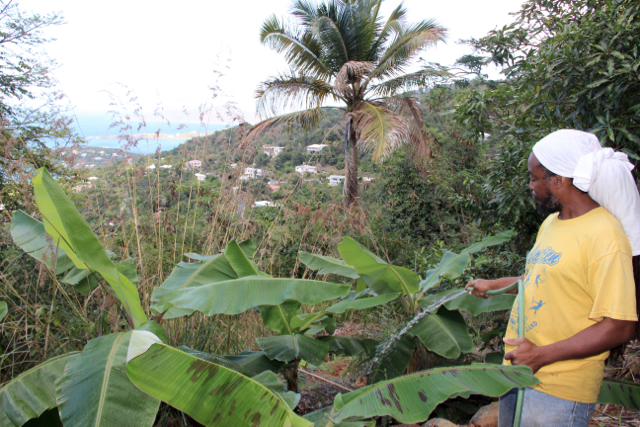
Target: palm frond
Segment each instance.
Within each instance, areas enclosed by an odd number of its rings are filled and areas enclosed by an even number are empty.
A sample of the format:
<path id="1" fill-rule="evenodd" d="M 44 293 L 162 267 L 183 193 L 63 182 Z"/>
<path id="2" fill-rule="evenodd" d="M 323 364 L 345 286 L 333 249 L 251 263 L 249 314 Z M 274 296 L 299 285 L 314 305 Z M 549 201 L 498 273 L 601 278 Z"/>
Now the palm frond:
<path id="1" fill-rule="evenodd" d="M 335 92 L 343 96 L 347 96 L 350 91 L 349 85 L 358 83 L 359 87 L 369 79 L 364 76 L 368 76 L 375 67 L 375 64 L 371 62 L 361 61 L 350 61 L 344 64 L 336 76 L 334 83 L 334 88 Z"/>
<path id="2" fill-rule="evenodd" d="M 260 34 L 260 39 L 263 44 L 273 49 L 279 53 L 284 53 L 287 61 L 296 71 L 309 73 L 320 78 L 326 78 L 332 74 L 322 59 L 322 46 L 309 30 L 305 30 L 282 22 L 276 17 L 272 16 L 263 23 Z"/>
<path id="3" fill-rule="evenodd" d="M 378 52 L 387 41 L 391 35 L 399 33 L 402 31 L 402 25 L 407 12 L 402 2 L 390 15 L 385 24 L 380 31 L 377 39 L 372 49 Z"/>
<path id="4" fill-rule="evenodd" d="M 239 145 L 239 149 L 245 149 L 266 131 L 277 126 L 283 126 L 285 130 L 289 130 L 299 127 L 305 130 L 310 130 L 315 126 L 326 116 L 326 112 L 330 107 L 318 108 L 294 112 L 267 119 L 260 122 L 251 128 L 242 138 Z"/>
<path id="5" fill-rule="evenodd" d="M 325 52 L 325 56 L 332 59 L 331 61 L 334 65 L 332 70 L 336 71 L 337 65 L 347 63 L 350 59 L 349 52 L 341 31 L 341 29 L 336 22 L 327 16 L 320 16 L 314 23 L 313 29 L 315 33 L 327 52 Z"/>
<path id="6" fill-rule="evenodd" d="M 381 101 L 389 105 L 393 105 L 397 113 L 407 118 L 408 128 L 408 136 L 407 143 L 414 153 L 413 159 L 426 159 L 431 157 L 432 153 L 432 143 L 435 141 L 425 129 L 424 124 L 423 115 L 419 105 L 415 98 L 407 96 L 398 96 L 385 98 Z"/>
<path id="7" fill-rule="evenodd" d="M 331 98 L 336 101 L 342 100 L 330 84 L 321 79 L 304 75 L 303 74 L 297 75 L 294 74 L 290 75 L 281 75 L 270 79 L 262 83 L 258 88 L 255 95 L 258 100 L 257 110 L 260 117 L 266 117 L 275 114 L 282 109 L 298 108 L 313 109 L 319 108 L 327 99 Z"/>
<path id="8" fill-rule="evenodd" d="M 366 102 L 361 104 L 354 114 L 354 126 L 359 136 L 358 144 L 363 150 L 372 152 L 372 161 L 380 161 L 394 150 L 407 141 L 409 137 L 407 122 L 406 118 L 394 112 L 388 108 L 382 103 Z"/>
<path id="9" fill-rule="evenodd" d="M 400 32 L 396 34 L 394 39 L 379 62 L 375 74 L 377 78 L 394 77 L 402 73 L 403 69 L 412 59 L 415 54 L 429 46 L 434 45 L 439 41 L 444 41 L 446 34 L 446 29 L 436 24 L 434 20 L 428 20 L 405 28 Z"/>
<path id="10" fill-rule="evenodd" d="M 392 96 L 401 92 L 406 92 L 414 90 L 420 87 L 424 87 L 432 78 L 443 78 L 449 76 L 448 72 L 442 69 L 438 69 L 431 67 L 427 67 L 412 73 L 402 75 L 372 86 L 369 88 L 371 92 L 383 97 Z"/>

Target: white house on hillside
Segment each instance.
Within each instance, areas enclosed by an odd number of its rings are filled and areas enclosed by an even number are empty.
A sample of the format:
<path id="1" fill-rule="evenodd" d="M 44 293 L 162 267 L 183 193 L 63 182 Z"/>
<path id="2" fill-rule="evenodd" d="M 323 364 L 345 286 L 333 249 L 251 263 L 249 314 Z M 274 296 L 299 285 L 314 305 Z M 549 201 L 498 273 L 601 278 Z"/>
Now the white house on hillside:
<path id="1" fill-rule="evenodd" d="M 199 168 L 202 166 L 202 162 L 199 160 L 192 160 L 186 163 L 187 167 L 194 168 Z"/>
<path id="2" fill-rule="evenodd" d="M 295 172 L 302 174 L 306 172 L 313 174 L 317 173 L 317 167 L 308 165 L 301 165 L 295 167 Z"/>
<path id="3" fill-rule="evenodd" d="M 307 146 L 306 151 L 307 149 L 307 154 L 310 154 L 319 152 L 323 150 L 323 148 L 327 147 L 327 145 L 325 144 L 314 144 Z"/>
<path id="4" fill-rule="evenodd" d="M 169 169 L 172 168 L 172 165 L 162 165 L 161 168 L 165 169 Z"/>
<path id="5" fill-rule="evenodd" d="M 271 157 L 275 157 L 279 155 L 280 153 L 284 151 L 285 147 L 271 146 L 263 146 L 263 153 Z"/>
<path id="6" fill-rule="evenodd" d="M 261 178 L 263 174 L 263 173 L 262 169 L 259 169 L 248 167 L 244 169 L 244 176 L 245 176 L 251 179 Z"/>
<path id="7" fill-rule="evenodd" d="M 264 207 L 277 206 L 273 202 L 264 200 L 266 201 L 256 201 L 253 205 L 253 207 Z"/>
<path id="8" fill-rule="evenodd" d="M 206 178 L 206 175 L 198 173 L 194 174 L 199 182 L 204 182 Z"/>
<path id="9" fill-rule="evenodd" d="M 338 186 L 345 178 L 345 176 L 333 175 L 332 174 L 329 178 L 329 185 L 332 186 Z"/>
<path id="10" fill-rule="evenodd" d="M 153 170 L 156 168 L 155 164 L 151 164 L 150 166 L 146 167 L 146 169 Z"/>

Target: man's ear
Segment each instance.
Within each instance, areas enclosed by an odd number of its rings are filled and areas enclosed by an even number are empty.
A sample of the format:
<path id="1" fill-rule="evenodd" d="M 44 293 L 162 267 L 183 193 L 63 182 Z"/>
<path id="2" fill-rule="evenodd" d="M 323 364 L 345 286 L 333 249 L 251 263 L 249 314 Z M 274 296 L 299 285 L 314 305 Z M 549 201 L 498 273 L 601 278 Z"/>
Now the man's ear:
<path id="1" fill-rule="evenodd" d="M 559 175 L 555 175 L 550 178 L 552 178 L 551 183 L 550 183 L 553 188 L 557 190 L 561 189 L 568 188 L 573 185 L 573 179 L 571 178 L 563 177 Z"/>

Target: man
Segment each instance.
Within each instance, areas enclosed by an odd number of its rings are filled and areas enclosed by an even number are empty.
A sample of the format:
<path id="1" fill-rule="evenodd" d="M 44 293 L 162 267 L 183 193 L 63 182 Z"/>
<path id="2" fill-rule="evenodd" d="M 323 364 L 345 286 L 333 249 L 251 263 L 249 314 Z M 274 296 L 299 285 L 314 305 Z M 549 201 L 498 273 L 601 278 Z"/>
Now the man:
<path id="1" fill-rule="evenodd" d="M 526 389 L 521 423 L 522 427 L 543 426 L 586 426 L 594 410 L 603 376 L 604 362 L 610 350 L 633 338 L 637 322 L 632 261 L 632 255 L 640 254 L 640 200 L 626 155 L 601 147 L 595 135 L 573 130 L 560 130 L 546 137 L 535 145 L 528 161 L 531 194 L 542 212 L 550 214 L 540 227 L 535 245 L 527 257 L 526 272 L 522 277 L 524 288 L 524 308 L 514 303 L 505 340 L 505 364 L 529 365 L 541 383 Z M 499 398 L 499 427 L 513 426 L 517 388 Z M 519 277 L 494 280 L 474 280 L 467 284 L 473 295 L 488 298 L 486 291 L 506 287 Z M 518 338 L 518 315 L 525 315 L 525 338 Z"/>

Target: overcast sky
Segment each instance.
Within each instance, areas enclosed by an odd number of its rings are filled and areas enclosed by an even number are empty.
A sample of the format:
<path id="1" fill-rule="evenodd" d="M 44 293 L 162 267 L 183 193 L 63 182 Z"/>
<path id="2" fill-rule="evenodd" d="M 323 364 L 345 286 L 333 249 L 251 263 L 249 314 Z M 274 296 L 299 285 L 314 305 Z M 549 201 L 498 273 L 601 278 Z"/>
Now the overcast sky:
<path id="1" fill-rule="evenodd" d="M 46 46 L 47 53 L 61 65 L 53 72 L 78 114 L 106 112 L 109 108 L 110 98 L 107 92 L 123 97 L 122 83 L 134 92 L 145 109 L 150 113 L 159 103 L 169 110 L 193 109 L 212 100 L 211 85 L 217 85 L 224 91 L 213 102 L 216 106 L 232 100 L 244 111 L 255 112 L 254 92 L 259 82 L 287 68 L 282 56 L 261 45 L 259 41 L 259 31 L 263 21 L 272 14 L 285 16 L 292 0 L 227 0 L 223 1 L 181 0 L 121 0 L 99 1 L 75 0 L 23 0 L 18 2 L 22 9 L 41 14 L 57 11 L 63 15 L 68 24 L 45 31 L 47 35 L 58 39 Z M 422 55 L 427 60 L 448 64 L 469 51 L 468 47 L 455 44 L 458 39 L 483 36 L 490 30 L 507 24 L 514 19 L 508 13 L 518 11 L 523 0 L 453 0 L 449 1 L 405 0 L 409 22 L 432 18 L 449 30 L 447 43 L 426 52 Z M 398 1 L 386 0 L 382 14 L 386 17 Z M 216 70 L 224 74 L 218 78 Z"/>

